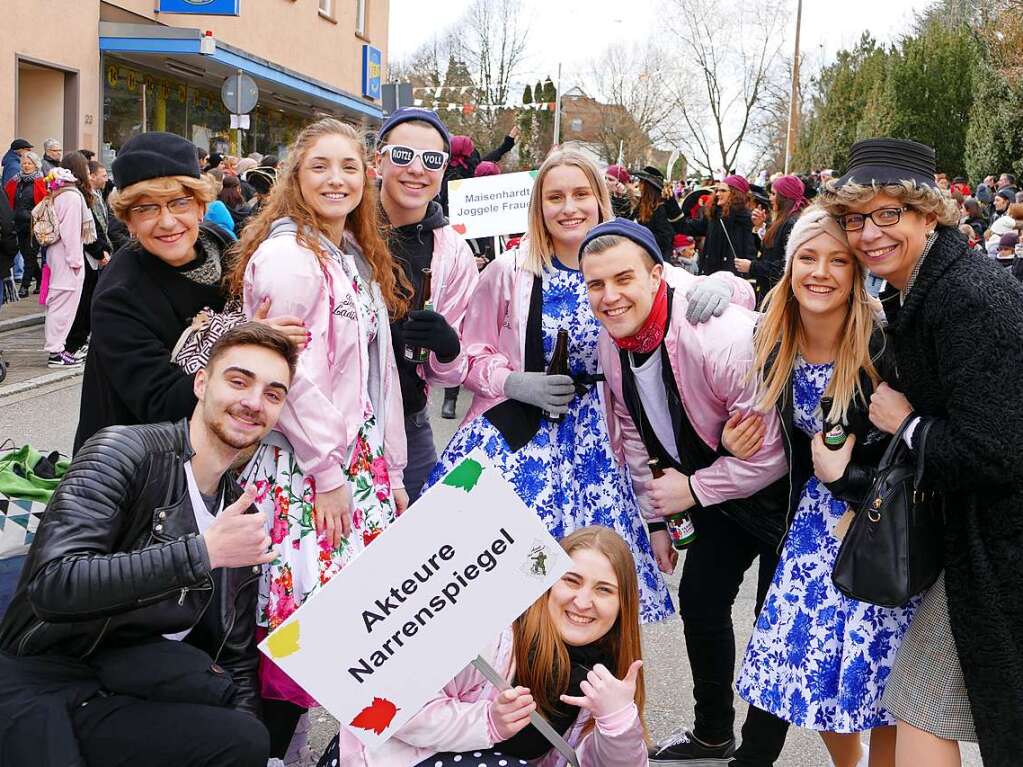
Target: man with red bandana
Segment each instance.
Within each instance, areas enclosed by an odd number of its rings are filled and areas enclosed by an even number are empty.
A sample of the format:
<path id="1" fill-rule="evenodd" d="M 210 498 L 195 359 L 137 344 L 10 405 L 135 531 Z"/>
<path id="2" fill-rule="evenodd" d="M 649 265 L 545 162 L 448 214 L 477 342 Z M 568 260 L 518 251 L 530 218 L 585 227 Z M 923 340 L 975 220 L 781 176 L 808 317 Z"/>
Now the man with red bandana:
<path id="1" fill-rule="evenodd" d="M 787 463 L 779 421 L 772 412 L 763 417 L 763 446 L 747 461 L 732 456 L 722 447 L 721 436 L 727 422 L 753 411 L 757 396 L 757 382 L 749 376 L 756 314 L 733 304 L 706 324 L 694 325 L 686 321 L 687 298 L 669 285 L 658 246 L 646 228 L 620 218 L 596 226 L 581 243 L 580 262 L 592 310 L 603 326 L 597 350 L 604 375 L 609 428 L 617 457 L 628 465 L 659 562 L 673 568 L 676 556 L 665 529 L 664 518 L 686 510 L 692 518 L 697 538 L 687 552 L 680 585 L 679 604 L 694 681 L 697 722 L 657 746 L 650 756 L 651 764 L 684 764 L 694 760 L 720 759 L 722 764 L 735 755 L 733 696 L 734 644 L 731 610 L 745 572 L 759 556 L 758 612 L 773 575 L 785 526 Z M 766 716 L 748 719 L 743 731 L 743 747 L 768 753 L 782 746 L 786 728 Z M 665 476 L 652 480 L 647 459 L 658 458 Z"/>

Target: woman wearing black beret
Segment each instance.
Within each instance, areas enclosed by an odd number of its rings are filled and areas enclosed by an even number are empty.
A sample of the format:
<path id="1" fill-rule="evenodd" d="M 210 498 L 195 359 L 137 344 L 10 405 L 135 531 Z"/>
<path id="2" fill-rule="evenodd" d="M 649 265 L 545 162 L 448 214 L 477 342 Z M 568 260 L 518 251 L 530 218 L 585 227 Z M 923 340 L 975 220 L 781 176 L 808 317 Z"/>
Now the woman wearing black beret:
<path id="1" fill-rule="evenodd" d="M 889 284 L 881 297 L 893 342 L 902 393 L 882 384 L 871 397 L 870 420 L 885 432 L 894 433 L 907 422 L 906 438 L 921 476 L 919 490 L 936 493 L 944 503 L 944 571 L 924 597 L 903 642 L 885 690 L 884 705 L 898 720 L 897 759 L 898 767 L 959 765 L 958 741 L 977 741 L 986 767 L 1008 767 L 1020 764 L 1019 732 L 1023 731 L 1023 469 L 1019 457 L 1023 451 L 1023 287 L 991 260 L 973 257 L 956 229 L 959 215 L 952 200 L 935 187 L 934 150 L 914 141 L 873 139 L 854 144 L 847 173 L 822 191 L 821 201 L 845 229 L 857 259 Z"/>
<path id="2" fill-rule="evenodd" d="M 115 215 L 125 223 L 133 238 L 102 273 L 93 298 L 91 342 L 86 360 L 75 451 L 98 430 L 109 425 L 151 423 L 179 419 L 190 415 L 194 408 L 193 378 L 172 361 L 171 353 L 184 330 L 204 307 L 219 312 L 226 302 L 221 280 L 230 271 L 225 261 L 229 239 L 217 227 L 201 223 L 207 205 L 215 193 L 200 175 L 195 145 L 183 138 L 166 132 L 142 133 L 126 142 L 112 167 L 117 190 L 108 199 Z M 300 343 L 307 337 L 299 320 L 281 316 L 272 323 Z"/>

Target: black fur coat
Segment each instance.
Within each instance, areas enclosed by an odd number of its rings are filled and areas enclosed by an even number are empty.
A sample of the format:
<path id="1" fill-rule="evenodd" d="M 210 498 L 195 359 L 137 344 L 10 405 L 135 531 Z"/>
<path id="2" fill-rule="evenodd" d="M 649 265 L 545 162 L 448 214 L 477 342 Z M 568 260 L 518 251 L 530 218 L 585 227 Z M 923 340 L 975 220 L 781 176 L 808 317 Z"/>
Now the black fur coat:
<path id="1" fill-rule="evenodd" d="M 894 341 L 900 385 L 918 415 L 933 419 L 923 450 L 923 489 L 945 493 L 946 500 L 945 560 L 950 617 L 970 699 L 985 767 L 1017 767 L 1023 759 L 1019 736 L 1023 729 L 1023 447 L 1023 286 L 1002 268 L 972 254 L 954 230 L 943 227 L 902 307 L 897 290 L 889 289 L 882 296 Z"/>

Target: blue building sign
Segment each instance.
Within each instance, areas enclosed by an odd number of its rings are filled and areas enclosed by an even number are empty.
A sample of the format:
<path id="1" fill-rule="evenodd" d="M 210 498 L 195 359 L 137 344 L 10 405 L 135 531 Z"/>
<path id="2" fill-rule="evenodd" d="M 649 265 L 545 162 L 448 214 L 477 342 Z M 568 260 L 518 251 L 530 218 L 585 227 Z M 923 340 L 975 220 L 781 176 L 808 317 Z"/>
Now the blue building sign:
<path id="1" fill-rule="evenodd" d="M 240 0 L 158 0 L 158 12 L 165 13 L 201 15 L 231 15 L 236 16 L 240 15 Z"/>
<path id="2" fill-rule="evenodd" d="M 362 67 L 362 96 L 375 99 L 381 98 L 382 56 L 380 49 L 367 44 L 363 46 Z"/>

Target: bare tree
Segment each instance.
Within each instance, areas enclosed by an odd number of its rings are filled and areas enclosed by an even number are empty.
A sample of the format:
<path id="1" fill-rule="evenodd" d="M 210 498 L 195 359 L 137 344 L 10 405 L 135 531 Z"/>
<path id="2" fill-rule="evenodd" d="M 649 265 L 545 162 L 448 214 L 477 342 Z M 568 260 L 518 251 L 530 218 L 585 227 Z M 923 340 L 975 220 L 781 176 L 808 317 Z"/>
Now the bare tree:
<path id="1" fill-rule="evenodd" d="M 666 82 L 665 73 L 666 63 L 664 54 L 656 47 L 644 44 L 630 49 L 620 45 L 609 47 L 592 62 L 590 75 L 597 100 L 609 107 L 599 113 L 598 141 L 601 153 L 606 161 L 613 162 L 618 158 L 620 147 L 626 163 L 641 163 L 651 145 L 674 145 L 678 136 L 675 127 L 672 93 Z"/>
<path id="2" fill-rule="evenodd" d="M 489 144 L 497 138 L 498 126 L 508 122 L 501 114 L 505 107 L 518 100 L 521 91 L 512 92 L 512 86 L 526 56 L 528 36 L 527 17 L 520 0 L 472 0 L 461 17 L 453 26 L 422 45 L 411 55 L 392 66 L 392 73 L 420 88 L 441 88 L 440 95 L 428 90 L 417 95 L 425 107 L 438 109 L 452 131 L 468 133 L 481 143 Z"/>
<path id="3" fill-rule="evenodd" d="M 783 63 L 779 54 L 788 16 L 787 4 L 782 0 L 762 0 L 752 12 L 737 12 L 735 4 L 721 0 L 663 0 L 663 14 L 679 67 L 668 80 L 674 91 L 672 100 L 676 109 L 682 133 L 681 142 L 692 162 L 709 172 L 718 167 L 734 171 L 739 156 L 753 135 L 764 126 L 764 111 L 771 84 L 786 80 Z"/>

